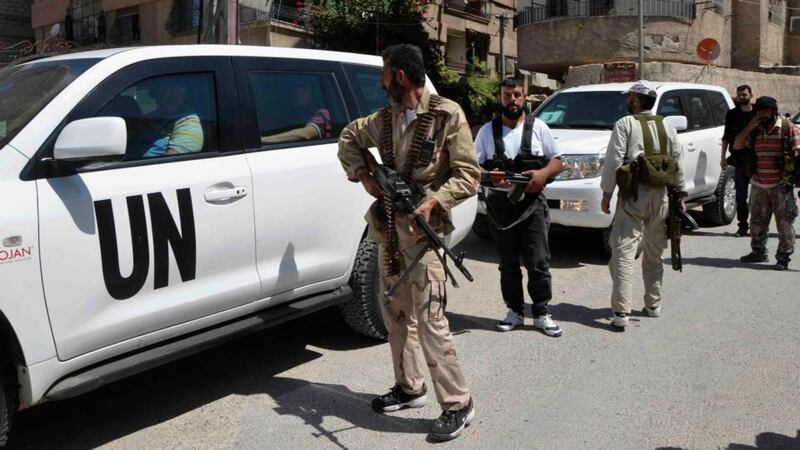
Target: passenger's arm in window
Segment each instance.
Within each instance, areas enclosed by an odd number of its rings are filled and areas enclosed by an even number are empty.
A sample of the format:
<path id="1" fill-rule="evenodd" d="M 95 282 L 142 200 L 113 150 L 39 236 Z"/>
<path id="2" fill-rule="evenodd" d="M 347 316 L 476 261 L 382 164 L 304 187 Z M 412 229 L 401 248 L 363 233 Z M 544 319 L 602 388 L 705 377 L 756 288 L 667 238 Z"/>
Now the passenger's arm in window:
<path id="1" fill-rule="evenodd" d="M 332 137 L 331 113 L 326 109 L 321 109 L 313 115 L 305 126 L 301 128 L 297 128 L 269 136 L 262 136 L 261 140 L 262 144 L 278 143 L 329 138 Z"/>

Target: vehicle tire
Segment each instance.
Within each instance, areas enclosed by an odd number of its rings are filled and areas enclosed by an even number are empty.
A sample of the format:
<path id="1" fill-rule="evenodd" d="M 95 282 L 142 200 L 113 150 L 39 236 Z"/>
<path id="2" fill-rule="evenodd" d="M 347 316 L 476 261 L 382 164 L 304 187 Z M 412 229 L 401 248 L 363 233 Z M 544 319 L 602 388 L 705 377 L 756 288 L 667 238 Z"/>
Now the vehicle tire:
<path id="1" fill-rule="evenodd" d="M 8 435 L 10 429 L 13 416 L 17 409 L 17 388 L 16 377 L 9 365 L 10 359 L 6 353 L 2 351 L 0 363 L 0 447 L 4 447 L 7 443 Z"/>
<path id="2" fill-rule="evenodd" d="M 473 233 L 481 239 L 488 240 L 492 238 L 491 231 L 491 224 L 487 216 L 483 214 L 476 214 L 476 216 L 471 229 Z"/>
<path id="3" fill-rule="evenodd" d="M 734 169 L 731 166 L 721 173 L 717 187 L 714 193 L 717 199 L 716 201 L 703 205 L 703 212 L 704 220 L 710 224 L 718 226 L 730 224 L 734 219 L 736 215 L 736 203 L 735 180 Z"/>
<path id="4" fill-rule="evenodd" d="M 361 334 L 376 339 L 385 340 L 389 337 L 382 318 L 379 301 L 381 297 L 379 279 L 378 244 L 365 238 L 359 246 L 352 274 L 350 280 L 350 285 L 353 291 L 353 298 L 349 301 L 340 306 L 341 315 L 348 326 L 355 331 Z"/>

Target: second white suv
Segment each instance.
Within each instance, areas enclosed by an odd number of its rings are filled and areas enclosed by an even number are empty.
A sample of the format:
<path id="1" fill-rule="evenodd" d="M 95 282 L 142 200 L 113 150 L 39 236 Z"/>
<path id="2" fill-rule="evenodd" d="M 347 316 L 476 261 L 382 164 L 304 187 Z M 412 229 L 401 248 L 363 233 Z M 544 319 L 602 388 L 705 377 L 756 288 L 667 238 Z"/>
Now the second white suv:
<path id="1" fill-rule="evenodd" d="M 633 83 L 620 83 L 582 86 L 563 90 L 548 98 L 534 113 L 549 126 L 560 147 L 566 168 L 545 190 L 553 224 L 601 231 L 606 250 L 608 234 L 614 215 L 603 214 L 600 207 L 602 196 L 600 181 L 606 148 L 615 122 L 627 114 L 626 98 L 623 94 Z M 722 171 L 719 164 L 725 115 L 734 105 L 725 89 L 716 86 L 684 83 L 655 83 L 658 96 L 654 111 L 676 126 L 683 151 L 683 166 L 688 194 L 687 206 L 702 206 L 706 222 L 718 225 L 729 224 L 735 216 L 736 210 L 733 170 Z M 478 234 L 483 234 L 486 217 L 478 216 L 474 228 Z"/>

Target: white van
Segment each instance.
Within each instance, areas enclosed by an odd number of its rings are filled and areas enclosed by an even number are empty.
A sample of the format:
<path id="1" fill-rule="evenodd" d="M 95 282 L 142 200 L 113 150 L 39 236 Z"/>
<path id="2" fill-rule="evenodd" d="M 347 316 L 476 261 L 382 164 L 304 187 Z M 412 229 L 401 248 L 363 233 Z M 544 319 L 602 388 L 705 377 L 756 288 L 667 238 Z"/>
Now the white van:
<path id="1" fill-rule="evenodd" d="M 545 190 L 553 224 L 568 227 L 601 230 L 605 249 L 613 215 L 603 214 L 600 205 L 602 197 L 600 181 L 606 148 L 615 122 L 627 114 L 626 96 L 622 95 L 633 83 L 620 83 L 583 86 L 562 90 L 548 98 L 534 113 L 550 127 L 563 155 L 566 169 Z M 734 105 L 728 93 L 722 87 L 685 83 L 654 83 L 658 96 L 654 111 L 676 126 L 683 151 L 683 166 L 688 194 L 687 207 L 702 206 L 705 217 L 709 223 L 720 225 L 729 224 L 735 216 L 736 208 L 733 170 L 722 171 L 719 164 L 725 115 Z M 485 217 L 479 216 L 474 227 L 478 234 L 485 234 Z M 617 202 L 612 201 L 612 209 Z"/>
<path id="2" fill-rule="evenodd" d="M 192 45 L 100 50 L 31 60 L 0 70 L 0 310 L 0 439 L 3 444 L 13 412 L 44 401 L 67 398 L 192 353 L 216 343 L 334 305 L 340 305 L 345 320 L 357 331 L 378 338 L 386 336 L 377 305 L 377 245 L 364 239 L 366 226 L 363 216 L 372 200 L 358 184 L 348 182 L 337 157 L 339 132 L 349 121 L 379 109 L 388 102 L 379 84 L 382 62 L 380 57 L 285 48 Z M 452 210 L 456 230 L 448 239 L 453 246 L 468 233 L 477 208 L 475 197 Z M 179 144 L 164 146 L 157 131 L 167 122 L 180 137 Z M 297 141 L 286 132 L 314 123 L 315 135 Z"/>

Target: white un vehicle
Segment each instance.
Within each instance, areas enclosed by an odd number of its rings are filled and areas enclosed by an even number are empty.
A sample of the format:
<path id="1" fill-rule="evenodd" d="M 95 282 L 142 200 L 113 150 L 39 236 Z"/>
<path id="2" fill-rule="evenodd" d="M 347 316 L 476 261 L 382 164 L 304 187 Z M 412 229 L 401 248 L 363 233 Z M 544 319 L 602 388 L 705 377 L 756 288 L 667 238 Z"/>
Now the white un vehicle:
<path id="1" fill-rule="evenodd" d="M 633 83 L 594 85 L 565 89 L 548 98 L 535 112 L 536 116 L 548 124 L 560 147 L 566 168 L 545 190 L 553 225 L 596 230 L 602 233 L 604 248 L 608 251 L 607 241 L 613 216 L 602 213 L 600 205 L 602 198 L 600 180 L 606 148 L 615 122 L 627 114 L 627 98 L 623 94 Z M 735 105 L 722 87 L 684 83 L 655 83 L 658 96 L 654 111 L 676 127 L 683 152 L 683 168 L 688 194 L 687 207 L 701 206 L 707 223 L 719 225 L 729 224 L 735 217 L 736 209 L 733 170 L 722 171 L 719 164 L 725 115 Z M 486 236 L 485 217 L 479 215 L 475 227 L 477 234 Z M 612 208 L 616 207 L 616 200 L 612 200 Z"/>
<path id="2" fill-rule="evenodd" d="M 94 51 L 33 60 L 0 70 L 0 317 L 0 443 L 4 443 L 13 412 L 47 400 L 68 398 L 205 348 L 210 345 L 339 303 L 345 320 L 360 333 L 380 338 L 386 335 L 376 301 L 376 245 L 363 239 L 366 225 L 363 216 L 372 200 L 358 184 L 348 182 L 337 158 L 337 134 L 346 124 L 387 104 L 380 82 L 382 60 L 378 57 L 306 50 L 235 46 L 166 46 Z M 453 246 L 470 230 L 477 204 L 474 198 L 452 211 L 457 231 L 448 239 Z M 174 138 L 168 147 L 161 138 L 167 128 Z"/>

